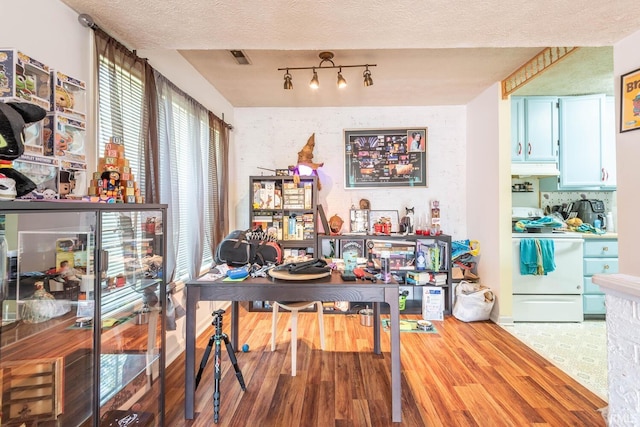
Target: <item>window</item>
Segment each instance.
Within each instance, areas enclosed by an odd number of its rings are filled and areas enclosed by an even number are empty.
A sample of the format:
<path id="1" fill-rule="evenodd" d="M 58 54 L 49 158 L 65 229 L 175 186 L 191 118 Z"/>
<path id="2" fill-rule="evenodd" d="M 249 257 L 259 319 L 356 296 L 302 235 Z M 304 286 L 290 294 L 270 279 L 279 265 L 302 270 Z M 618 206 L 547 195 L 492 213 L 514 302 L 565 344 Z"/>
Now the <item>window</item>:
<path id="1" fill-rule="evenodd" d="M 125 147 L 125 155 L 142 195 L 146 189 L 159 188 L 160 202 L 168 205 L 166 267 L 168 280 L 182 280 L 196 277 L 202 268 L 206 268 L 213 263 L 212 246 L 212 225 L 217 220 L 214 214 L 217 204 L 211 201 L 220 191 L 213 186 L 221 185 L 216 177 L 220 168 L 219 161 L 210 161 L 222 157 L 216 131 L 211 128 L 207 110 L 158 73 L 154 71 L 155 81 L 145 78 L 149 70 L 149 65 L 114 40 L 96 31 L 96 46 L 98 53 L 98 155 L 103 158 L 106 145 L 112 137 L 121 137 Z M 149 137 L 149 126 L 157 126 L 158 183 L 145 182 L 145 168 L 154 169 L 153 164 L 146 156 L 145 147 L 155 151 L 155 136 Z M 156 112 L 145 108 L 150 99 L 157 99 L 157 118 L 150 116 Z"/>
<path id="2" fill-rule="evenodd" d="M 156 83 L 158 90 L 158 113 L 160 170 L 165 172 L 160 174 L 160 197 L 163 203 L 167 203 L 171 224 L 175 227 L 168 238 L 169 252 L 175 251 L 175 263 L 174 280 L 196 277 L 200 274 L 200 268 L 212 265 L 210 222 L 214 220 L 209 199 L 211 195 L 209 180 L 213 167 L 209 160 L 212 147 L 211 134 L 207 110 L 181 91 L 158 73 Z"/>
<path id="3" fill-rule="evenodd" d="M 99 104 L 98 153 L 100 157 L 104 156 L 105 144 L 109 142 L 111 137 L 121 137 L 125 147 L 125 157 L 129 162 L 131 170 L 142 194 L 144 194 L 144 154 L 142 138 L 143 108 L 144 85 L 140 78 L 119 66 L 111 62 L 101 55 L 98 76 Z"/>

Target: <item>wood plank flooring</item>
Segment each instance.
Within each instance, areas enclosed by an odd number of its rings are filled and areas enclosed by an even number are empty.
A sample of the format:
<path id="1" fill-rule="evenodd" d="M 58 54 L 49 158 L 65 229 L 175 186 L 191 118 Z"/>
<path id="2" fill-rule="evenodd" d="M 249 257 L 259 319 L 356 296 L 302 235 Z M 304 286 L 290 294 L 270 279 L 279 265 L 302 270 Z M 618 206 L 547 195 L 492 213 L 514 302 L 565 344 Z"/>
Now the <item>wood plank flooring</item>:
<path id="1" fill-rule="evenodd" d="M 328 427 L 373 426 L 605 426 L 599 410 L 608 404 L 492 322 L 464 323 L 449 316 L 442 322 L 435 322 L 438 334 L 401 332 L 402 386 L 402 423 L 391 423 L 389 332 L 381 332 L 382 355 L 373 354 L 372 327 L 361 326 L 357 315 L 325 315 L 326 351 L 320 351 L 316 314 L 303 312 L 299 318 L 297 377 L 291 377 L 289 313 L 280 313 L 276 352 L 270 350 L 271 313 L 248 312 L 241 308 L 239 346 L 249 343 L 250 351 L 235 353 L 248 389 L 242 392 L 224 345 L 222 351 L 220 426 Z M 184 354 L 167 368 L 166 399 L 166 426 L 213 426 L 213 353 L 209 359 L 196 395 L 196 416 L 194 420 L 184 420 Z M 198 340 L 197 367 L 213 330 L 212 326 Z M 402 315 L 408 319 L 419 319 L 419 315 Z M 225 330 L 229 333 L 227 320 Z"/>

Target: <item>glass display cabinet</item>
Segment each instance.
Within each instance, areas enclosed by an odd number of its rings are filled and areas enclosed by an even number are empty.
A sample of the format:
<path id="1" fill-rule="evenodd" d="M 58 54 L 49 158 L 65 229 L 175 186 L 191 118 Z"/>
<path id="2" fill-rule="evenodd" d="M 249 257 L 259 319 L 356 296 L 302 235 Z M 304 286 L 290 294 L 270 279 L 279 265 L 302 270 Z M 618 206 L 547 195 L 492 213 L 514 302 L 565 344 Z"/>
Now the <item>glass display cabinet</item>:
<path id="1" fill-rule="evenodd" d="M 166 291 L 164 272 L 166 206 L 139 204 L 100 204 L 76 202 L 14 202 L 0 202 L 0 414 L 0 426 L 116 426 L 128 421 L 140 426 L 164 426 L 165 307 Z"/>

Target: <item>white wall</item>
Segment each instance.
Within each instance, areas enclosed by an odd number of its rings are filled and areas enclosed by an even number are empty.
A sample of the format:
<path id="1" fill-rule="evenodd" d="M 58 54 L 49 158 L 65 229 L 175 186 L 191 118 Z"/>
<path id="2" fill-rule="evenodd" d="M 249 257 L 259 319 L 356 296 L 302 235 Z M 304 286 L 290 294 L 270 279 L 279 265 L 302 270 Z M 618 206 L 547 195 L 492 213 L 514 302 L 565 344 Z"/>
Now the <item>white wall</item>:
<path id="1" fill-rule="evenodd" d="M 172 50 L 140 50 L 136 52 L 140 57 L 147 58 L 150 65 L 177 86 L 192 97 L 210 111 L 220 118 L 224 118 L 225 122 L 233 125 L 234 113 L 233 106 L 211 85 L 203 78 L 179 52 Z M 233 132 L 229 138 L 233 139 Z"/>
<path id="2" fill-rule="evenodd" d="M 80 25 L 77 19 L 77 14 L 71 9 L 59 1 L 43 0 L 30 0 L 27 7 L 25 2 L 16 0 L 2 0 L 2 15 L 5 19 L 0 27 L 0 48 L 14 48 L 54 69 L 73 77 L 84 81 L 89 85 L 92 78 L 93 59 L 92 55 L 93 47 L 92 30 Z M 95 168 L 95 144 L 92 111 L 88 111 L 87 136 L 86 146 L 87 164 L 89 170 Z M 9 17 L 25 16 L 29 15 L 28 26 L 23 19 L 10 19 Z M 92 99 L 87 99 L 88 106 L 92 103 Z"/>
<path id="3" fill-rule="evenodd" d="M 276 169 L 295 164 L 298 153 L 315 132 L 314 162 L 325 162 L 319 171 L 322 187 L 319 198 L 328 216 L 337 214 L 344 220 L 348 220 L 350 207 L 362 198 L 370 199 L 372 209 L 397 210 L 403 215 L 405 207 L 415 207 L 416 215 L 427 213 L 431 200 L 440 200 L 442 231 L 456 239 L 466 238 L 466 165 L 465 108 L 461 106 L 443 106 L 437 107 L 313 108 L 236 108 L 235 113 L 235 143 L 231 151 L 231 186 L 229 190 L 231 211 L 231 227 L 239 229 L 249 228 L 249 175 L 273 174 L 258 168 Z M 428 188 L 359 189 L 344 190 L 344 129 L 370 129 L 428 127 Z M 347 222 L 342 231 L 349 231 Z"/>
<path id="4" fill-rule="evenodd" d="M 617 134 L 616 160 L 617 164 L 617 202 L 618 212 L 617 229 L 619 240 L 619 272 L 639 276 L 640 272 L 640 265 L 637 261 L 637 242 L 640 235 L 638 231 L 638 212 L 640 212 L 640 198 L 638 198 L 638 183 L 640 183 L 640 168 L 636 165 L 640 155 L 640 130 Z M 640 30 L 614 45 L 614 66 L 616 102 L 616 124 L 618 132 L 620 128 L 620 76 L 627 73 L 640 68 Z"/>
<path id="5" fill-rule="evenodd" d="M 469 238 L 480 241 L 481 245 L 478 269 L 481 283 L 491 288 L 498 297 L 491 317 L 496 322 L 498 317 L 511 316 L 511 244 L 510 213 L 511 197 L 510 188 L 509 127 L 499 123 L 510 123 L 509 103 L 500 100 L 501 92 L 500 84 L 496 83 L 467 105 L 467 141 L 466 158 L 467 164 L 466 191 L 467 203 L 466 216 Z"/>

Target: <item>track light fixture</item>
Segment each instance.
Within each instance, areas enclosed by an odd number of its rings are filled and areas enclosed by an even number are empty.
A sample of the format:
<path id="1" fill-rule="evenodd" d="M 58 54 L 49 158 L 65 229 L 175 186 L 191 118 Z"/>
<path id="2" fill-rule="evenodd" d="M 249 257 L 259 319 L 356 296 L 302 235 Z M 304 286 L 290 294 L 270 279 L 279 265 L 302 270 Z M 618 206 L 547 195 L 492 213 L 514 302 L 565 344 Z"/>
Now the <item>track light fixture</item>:
<path id="1" fill-rule="evenodd" d="M 312 78 L 310 82 L 310 88 L 314 89 L 318 89 L 319 87 L 319 82 L 317 74 L 314 67 L 313 71 L 313 75 Z"/>
<path id="2" fill-rule="evenodd" d="M 313 89 L 317 89 L 319 86 L 319 81 L 317 71 L 319 69 L 338 69 L 337 80 L 337 85 L 339 88 L 343 88 L 347 86 L 346 80 L 342 74 L 342 68 L 365 68 L 363 75 L 365 88 L 374 84 L 371 76 L 371 72 L 368 67 L 375 67 L 377 64 L 347 65 L 336 65 L 333 61 L 334 56 L 333 52 L 324 51 L 319 53 L 320 60 L 319 66 L 278 68 L 279 71 L 285 71 L 284 80 L 284 89 L 287 90 L 293 89 L 292 77 L 289 71 L 292 70 L 312 70 L 313 74 L 309 86 Z"/>
<path id="3" fill-rule="evenodd" d="M 285 90 L 289 90 L 293 89 L 292 78 L 291 74 L 287 70 L 284 76 L 284 88 Z"/>
<path id="4" fill-rule="evenodd" d="M 371 73 L 368 69 L 368 66 L 363 73 L 364 82 L 364 86 L 367 87 L 373 85 L 373 81 L 371 77 Z"/>
<path id="5" fill-rule="evenodd" d="M 337 79 L 337 84 L 338 88 L 342 88 L 341 89 L 347 86 L 347 83 L 341 73 L 342 69 L 340 68 L 338 72 Z"/>

